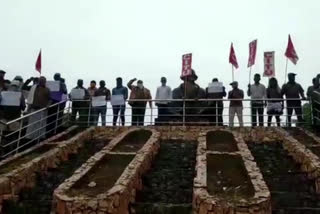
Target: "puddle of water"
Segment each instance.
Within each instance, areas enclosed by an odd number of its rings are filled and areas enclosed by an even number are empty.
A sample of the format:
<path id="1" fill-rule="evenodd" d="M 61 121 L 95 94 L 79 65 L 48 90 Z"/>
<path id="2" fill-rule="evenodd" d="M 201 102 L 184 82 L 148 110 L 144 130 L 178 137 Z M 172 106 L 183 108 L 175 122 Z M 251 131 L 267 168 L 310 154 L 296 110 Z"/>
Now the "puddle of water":
<path id="1" fill-rule="evenodd" d="M 273 214 L 297 214 L 320 213 L 320 197 L 315 192 L 315 185 L 313 180 L 309 180 L 307 174 L 300 170 L 301 165 L 295 162 L 294 160 L 282 146 L 280 143 L 275 142 L 273 143 L 263 144 L 247 143 L 262 173 L 271 193 L 272 205 Z"/>
<path id="2" fill-rule="evenodd" d="M 125 169 L 135 156 L 136 155 L 126 155 L 108 154 L 101 160 L 83 177 L 74 184 L 71 188 L 67 194 L 71 197 L 82 195 L 88 196 L 90 197 L 94 197 L 98 194 L 108 191 L 115 183 L 121 175 Z M 96 182 L 96 187 L 90 187 L 87 185 L 91 182 Z"/>
<path id="3" fill-rule="evenodd" d="M 232 133 L 226 131 L 222 131 L 218 130 L 219 131 L 214 131 L 208 132 L 206 138 L 207 150 L 213 151 L 226 152 L 234 152 L 238 151 L 237 144 L 234 137 Z"/>
<path id="4" fill-rule="evenodd" d="M 52 202 L 52 198 L 53 192 L 62 182 L 73 174 L 76 169 L 77 169 L 93 155 L 104 147 L 108 144 L 109 140 L 96 140 L 94 139 L 83 143 L 85 145 L 79 149 L 77 154 L 71 154 L 68 160 L 60 163 L 58 167 L 54 169 L 49 169 L 46 173 L 42 174 L 37 174 L 36 185 L 34 188 L 23 189 L 19 195 L 19 200 L 16 202 L 10 200 L 5 202 L 3 207 L 4 213 L 23 214 L 49 214 L 51 210 Z"/>
<path id="5" fill-rule="evenodd" d="M 222 154 L 217 155 L 207 154 L 207 183 L 208 193 L 211 195 L 215 195 L 228 201 L 232 201 L 236 202 L 242 199 L 249 199 L 254 196 L 254 189 L 251 182 L 244 165 L 241 157 L 232 155 Z"/>
<path id="6" fill-rule="evenodd" d="M 135 152 L 139 151 L 148 140 L 152 134 L 152 132 L 148 130 L 139 130 L 131 132 L 124 137 L 116 146 L 116 147 L 111 150 L 114 152 Z"/>

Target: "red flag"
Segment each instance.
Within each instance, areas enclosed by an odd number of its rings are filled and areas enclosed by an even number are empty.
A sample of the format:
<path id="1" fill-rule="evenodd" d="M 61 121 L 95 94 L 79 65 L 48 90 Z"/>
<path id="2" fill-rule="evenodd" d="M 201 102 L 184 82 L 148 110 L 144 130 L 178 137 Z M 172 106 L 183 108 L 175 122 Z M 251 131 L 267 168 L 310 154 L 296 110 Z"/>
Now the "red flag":
<path id="1" fill-rule="evenodd" d="M 257 47 L 257 40 L 255 40 L 249 43 L 249 52 L 248 67 L 250 67 L 255 64 L 256 53 Z"/>
<path id="2" fill-rule="evenodd" d="M 41 49 L 40 51 L 35 65 L 35 69 L 41 74 L 41 67 L 42 69 L 41 60 Z"/>
<path id="3" fill-rule="evenodd" d="M 237 60 L 233 46 L 233 43 L 231 43 L 230 53 L 229 58 L 229 63 L 231 63 L 237 70 L 238 66 L 239 68 Z"/>
<path id="4" fill-rule="evenodd" d="M 181 77 L 190 76 L 192 73 L 192 53 L 188 53 L 190 54 L 186 54 L 182 56 L 182 72 Z"/>
<path id="5" fill-rule="evenodd" d="M 292 63 L 296 65 L 298 60 L 299 60 L 299 59 L 298 55 L 297 55 L 293 44 L 291 38 L 291 37 L 289 34 L 288 44 L 285 54 L 285 55 Z"/>

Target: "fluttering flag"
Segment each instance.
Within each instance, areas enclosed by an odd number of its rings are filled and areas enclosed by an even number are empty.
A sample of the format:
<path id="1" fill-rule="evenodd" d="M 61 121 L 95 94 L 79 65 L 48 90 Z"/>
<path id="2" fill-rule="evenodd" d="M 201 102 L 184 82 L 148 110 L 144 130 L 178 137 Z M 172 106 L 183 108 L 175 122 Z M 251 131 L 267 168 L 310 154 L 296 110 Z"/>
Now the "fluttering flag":
<path id="1" fill-rule="evenodd" d="M 237 70 L 238 66 L 239 68 L 237 60 L 233 46 L 233 43 L 231 43 L 230 52 L 229 59 L 229 63 L 233 65 Z"/>
<path id="2" fill-rule="evenodd" d="M 41 62 L 41 49 L 40 51 L 35 65 L 35 69 L 41 74 L 42 63 Z"/>
<path id="3" fill-rule="evenodd" d="M 293 44 L 291 38 L 291 37 L 289 34 L 288 44 L 285 54 L 285 55 L 292 63 L 296 65 L 298 60 L 299 60 L 299 59 L 298 55 L 297 55 Z"/>
<path id="4" fill-rule="evenodd" d="M 249 43 L 249 55 L 248 64 L 248 68 L 255 64 L 256 53 L 257 49 L 257 40 L 255 40 Z"/>
<path id="5" fill-rule="evenodd" d="M 182 72 L 181 77 L 189 76 L 192 75 L 192 53 L 188 53 L 190 54 L 184 54 L 182 57 Z"/>

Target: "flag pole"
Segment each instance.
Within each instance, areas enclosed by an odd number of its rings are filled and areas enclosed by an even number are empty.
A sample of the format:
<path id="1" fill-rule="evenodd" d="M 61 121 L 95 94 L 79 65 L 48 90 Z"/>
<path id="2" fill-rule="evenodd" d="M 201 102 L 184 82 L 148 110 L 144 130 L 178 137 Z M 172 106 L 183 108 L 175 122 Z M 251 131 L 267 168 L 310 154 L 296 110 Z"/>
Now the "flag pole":
<path id="1" fill-rule="evenodd" d="M 287 57 L 286 62 L 285 74 L 285 78 L 284 85 L 286 83 L 287 73 L 288 63 L 288 59 Z"/>
<path id="2" fill-rule="evenodd" d="M 234 80 L 234 68 L 232 64 L 231 63 L 232 69 L 232 83 Z"/>
<path id="3" fill-rule="evenodd" d="M 251 84 L 251 78 L 252 66 L 250 66 L 249 75 L 249 84 Z"/>

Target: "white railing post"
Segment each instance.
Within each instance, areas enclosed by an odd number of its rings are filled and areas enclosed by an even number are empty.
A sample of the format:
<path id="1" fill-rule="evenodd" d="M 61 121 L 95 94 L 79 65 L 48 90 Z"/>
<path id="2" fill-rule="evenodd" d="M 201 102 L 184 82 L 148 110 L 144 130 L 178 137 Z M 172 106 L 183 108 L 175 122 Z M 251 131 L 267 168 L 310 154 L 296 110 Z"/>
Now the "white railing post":
<path id="1" fill-rule="evenodd" d="M 17 144 L 16 155 L 18 153 L 20 145 L 21 135 L 23 127 L 23 119 L 21 119 L 20 122 L 19 127 L 19 131 Z"/>
<path id="2" fill-rule="evenodd" d="M 55 127 L 54 134 L 58 133 L 57 132 L 58 124 L 60 117 L 59 119 L 60 109 L 60 103 L 56 104 L 58 105 L 56 116 L 57 120 L 56 118 Z"/>

